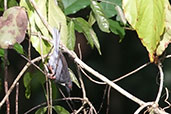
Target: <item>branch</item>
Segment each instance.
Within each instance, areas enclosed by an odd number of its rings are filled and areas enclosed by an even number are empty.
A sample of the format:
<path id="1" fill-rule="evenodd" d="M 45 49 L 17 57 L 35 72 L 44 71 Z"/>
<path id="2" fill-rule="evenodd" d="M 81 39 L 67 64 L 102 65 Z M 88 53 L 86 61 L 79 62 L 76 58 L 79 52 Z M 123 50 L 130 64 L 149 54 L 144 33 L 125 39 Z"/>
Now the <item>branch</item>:
<path id="1" fill-rule="evenodd" d="M 4 84 L 5 94 L 7 94 L 9 86 L 8 81 L 8 51 L 9 50 L 5 49 L 4 60 Z M 6 108 L 7 114 L 10 114 L 10 102 L 9 97 L 7 97 L 6 102 Z"/>
<path id="2" fill-rule="evenodd" d="M 159 62 L 158 67 L 160 74 L 160 84 L 157 96 L 155 102 L 157 105 L 160 99 L 163 88 L 164 75 L 161 65 L 160 66 L 161 62 L 160 64 Z"/>
<path id="3" fill-rule="evenodd" d="M 146 103 L 138 108 L 134 113 L 134 114 L 138 114 L 145 108 L 149 106 L 153 105 L 153 102 L 150 102 Z"/>
<path id="4" fill-rule="evenodd" d="M 101 74 L 96 71 L 87 65 L 77 57 L 77 56 L 74 52 L 67 49 L 64 45 L 60 44 L 61 49 L 62 49 L 70 55 L 78 65 L 92 74 L 104 82 L 109 85 L 113 88 L 119 92 L 123 95 L 135 102 L 139 104 L 141 106 L 146 104 L 145 102 L 139 99 L 126 91 L 119 86 L 114 83 Z M 52 28 L 44 18 L 36 5 L 37 4 L 33 1 L 35 0 L 29 0 L 33 6 L 39 16 L 43 23 L 52 35 L 52 32 L 53 34 Z M 161 88 L 163 82 L 162 81 L 159 92 L 158 91 L 158 95 L 156 99 L 156 102 L 158 102 L 160 98 L 162 89 Z"/>
<path id="5" fill-rule="evenodd" d="M 66 101 L 76 100 L 80 101 L 87 102 L 90 107 L 92 106 L 93 109 L 95 109 L 91 103 L 92 102 L 87 101 L 87 99 L 85 99 L 78 97 L 67 97 L 69 98 L 65 98 L 57 99 L 53 100 L 53 102 L 65 101 L 68 100 Z M 23 114 L 28 114 L 32 112 L 34 110 L 43 106 L 47 105 L 47 102 L 44 102 L 36 106 L 34 106 L 34 107 L 30 109 L 26 112 Z M 82 109 L 82 105 L 81 107 L 77 110 Z M 75 114 L 76 112 L 72 113 L 70 114 Z"/>
<path id="6" fill-rule="evenodd" d="M 119 92 L 123 95 L 135 102 L 139 104 L 140 105 L 146 104 L 145 103 L 145 102 L 139 99 L 126 91 L 119 86 L 114 83 L 101 74 L 96 71 L 87 65 L 82 61 L 79 59 L 75 53 L 75 52 L 68 50 L 65 46 L 61 44 L 61 49 L 65 52 L 69 54 L 79 66 L 86 70 L 95 76 L 99 79 L 101 80 L 112 87 L 113 88 Z"/>
<path id="7" fill-rule="evenodd" d="M 166 97 L 164 101 L 166 101 L 164 102 L 168 104 L 169 105 L 163 108 L 164 110 L 170 108 L 171 108 L 171 103 L 168 101 L 167 101 L 169 97 L 169 93 L 167 88 L 165 88 L 166 93 Z"/>
<path id="8" fill-rule="evenodd" d="M 27 63 L 18 75 L 17 78 L 16 78 L 11 86 L 5 96 L 0 103 L 0 109 L 4 103 L 9 96 L 12 91 L 14 88 L 16 84 L 22 76 L 26 70 L 27 70 L 30 65 L 36 62 L 41 60 L 41 57 L 38 57 L 34 59 L 29 62 L 27 62 Z"/>
<path id="9" fill-rule="evenodd" d="M 166 58 L 171 58 L 171 55 L 167 55 Z"/>
<path id="10" fill-rule="evenodd" d="M 18 102 L 19 98 L 18 100 L 19 96 L 19 82 L 17 82 L 16 87 L 16 102 L 15 100 L 16 104 L 15 111 L 16 113 L 14 114 L 18 114 L 18 105 L 19 103 Z"/>
<path id="11" fill-rule="evenodd" d="M 74 61 L 84 69 L 86 70 L 101 80 L 104 81 L 104 82 L 112 87 L 125 96 L 135 102 L 139 104 L 140 105 L 146 104 L 145 103 L 145 102 L 139 99 L 126 91 L 111 81 L 104 76 L 93 69 L 87 65 L 82 61 L 78 58 L 74 52 L 69 50 L 64 46 L 61 44 L 60 43 L 61 48 L 69 54 L 74 60 Z M 50 25 L 48 23 L 43 17 L 41 13 L 36 5 L 37 4 L 33 1 L 35 0 L 29 0 L 31 4 L 32 4 L 36 11 L 43 23 L 47 28 L 51 34 L 53 33 L 52 29 Z"/>
<path id="12" fill-rule="evenodd" d="M 119 81 L 137 72 L 150 64 L 150 62 L 149 62 L 147 63 L 146 63 L 143 65 L 132 71 L 122 76 L 121 76 L 118 78 L 112 81 L 115 82 Z"/>

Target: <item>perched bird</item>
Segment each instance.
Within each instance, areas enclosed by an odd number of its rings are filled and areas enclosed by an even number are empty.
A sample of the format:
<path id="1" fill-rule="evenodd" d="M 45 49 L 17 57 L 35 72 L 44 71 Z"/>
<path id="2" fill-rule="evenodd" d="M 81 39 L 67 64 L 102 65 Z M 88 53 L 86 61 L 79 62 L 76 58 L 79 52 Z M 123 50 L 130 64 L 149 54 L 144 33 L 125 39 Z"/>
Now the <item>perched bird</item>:
<path id="1" fill-rule="evenodd" d="M 72 88 L 72 83 L 68 69 L 68 66 L 65 58 L 61 51 L 59 49 L 60 35 L 60 31 L 55 28 L 53 30 L 53 36 L 52 34 L 53 40 L 52 39 L 53 43 L 53 48 L 52 52 L 53 51 L 50 55 L 48 62 L 48 66 L 47 64 L 49 71 L 50 75 L 49 76 L 50 79 L 54 79 L 55 81 L 56 82 L 60 84 L 65 86 L 67 90 L 67 91 L 69 94 Z"/>

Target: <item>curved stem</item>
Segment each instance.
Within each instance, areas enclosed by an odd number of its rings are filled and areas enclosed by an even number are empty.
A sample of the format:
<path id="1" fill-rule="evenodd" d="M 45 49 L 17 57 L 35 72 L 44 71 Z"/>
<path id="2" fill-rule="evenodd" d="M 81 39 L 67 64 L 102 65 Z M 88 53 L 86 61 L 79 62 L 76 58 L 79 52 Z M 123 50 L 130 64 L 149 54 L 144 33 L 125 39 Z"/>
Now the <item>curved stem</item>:
<path id="1" fill-rule="evenodd" d="M 115 82 L 119 81 L 135 73 L 144 68 L 150 64 L 150 62 L 149 62 L 147 63 L 146 63 L 143 65 L 132 71 L 114 80 L 112 81 Z"/>
<path id="2" fill-rule="evenodd" d="M 101 74 L 96 71 L 87 65 L 77 57 L 75 57 L 74 61 L 78 64 L 83 68 L 98 78 L 106 83 L 119 92 L 123 95 L 135 102 L 139 104 L 140 105 L 146 104 L 145 103 L 145 102 L 139 99 L 126 91 L 119 86 L 114 83 Z"/>
<path id="3" fill-rule="evenodd" d="M 160 99 L 163 88 L 164 74 L 161 66 L 159 62 L 158 67 L 160 74 L 160 84 L 157 96 L 155 102 L 157 105 Z"/>

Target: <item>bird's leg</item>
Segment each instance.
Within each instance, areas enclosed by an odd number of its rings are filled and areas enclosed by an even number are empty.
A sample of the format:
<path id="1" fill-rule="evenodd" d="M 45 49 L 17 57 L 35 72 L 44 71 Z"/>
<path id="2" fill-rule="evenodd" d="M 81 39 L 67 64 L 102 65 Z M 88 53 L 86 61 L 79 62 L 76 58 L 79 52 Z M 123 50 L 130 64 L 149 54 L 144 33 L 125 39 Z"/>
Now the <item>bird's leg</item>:
<path id="1" fill-rule="evenodd" d="M 48 78 L 50 79 L 54 79 L 52 80 L 56 79 L 55 72 L 53 72 L 53 70 L 51 66 L 49 65 L 47 65 L 49 71 L 48 74 Z"/>

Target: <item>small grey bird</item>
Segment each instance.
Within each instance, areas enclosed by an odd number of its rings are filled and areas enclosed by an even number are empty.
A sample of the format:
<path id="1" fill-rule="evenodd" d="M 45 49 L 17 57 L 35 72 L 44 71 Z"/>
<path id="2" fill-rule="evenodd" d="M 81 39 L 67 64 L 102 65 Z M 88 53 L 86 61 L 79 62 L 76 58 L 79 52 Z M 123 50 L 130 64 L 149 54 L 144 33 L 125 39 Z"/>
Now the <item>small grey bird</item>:
<path id="1" fill-rule="evenodd" d="M 52 52 L 53 51 L 50 55 L 48 62 L 48 67 L 50 75 L 49 76 L 50 79 L 54 79 L 55 81 L 56 82 L 60 84 L 65 86 L 67 90 L 67 91 L 69 94 L 72 88 L 72 83 L 68 69 L 68 66 L 65 58 L 61 51 L 59 49 L 60 35 L 60 31 L 55 28 L 53 30 L 53 36 L 52 34 L 53 40 L 52 39 L 53 43 L 53 48 Z"/>

